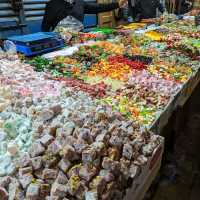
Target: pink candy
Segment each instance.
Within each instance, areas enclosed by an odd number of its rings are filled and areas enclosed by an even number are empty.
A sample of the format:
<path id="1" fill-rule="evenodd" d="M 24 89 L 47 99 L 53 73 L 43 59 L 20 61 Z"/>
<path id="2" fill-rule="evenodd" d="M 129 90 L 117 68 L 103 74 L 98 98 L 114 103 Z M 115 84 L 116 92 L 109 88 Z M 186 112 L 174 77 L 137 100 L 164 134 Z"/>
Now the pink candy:
<path id="1" fill-rule="evenodd" d="M 140 71 L 134 71 L 132 74 L 131 78 L 129 79 L 129 83 L 132 84 L 139 84 L 145 87 L 149 88 L 153 91 L 160 93 L 163 93 L 169 96 L 176 93 L 180 87 L 180 85 L 172 81 L 163 79 L 160 78 L 155 76 L 156 75 L 151 75 L 148 71 L 144 70 Z"/>
<path id="2" fill-rule="evenodd" d="M 40 74 L 32 69 L 32 67 L 26 64 L 22 63 L 18 60 L 1 59 L 0 62 L 0 68 L 1 72 L 0 77 L 0 83 L 3 85 L 7 85 L 11 86 L 14 92 L 23 96 L 32 96 L 35 98 L 39 98 L 47 96 L 59 96 L 60 94 L 61 89 L 63 85 L 60 82 L 52 80 L 47 80 L 47 77 L 42 73 Z"/>

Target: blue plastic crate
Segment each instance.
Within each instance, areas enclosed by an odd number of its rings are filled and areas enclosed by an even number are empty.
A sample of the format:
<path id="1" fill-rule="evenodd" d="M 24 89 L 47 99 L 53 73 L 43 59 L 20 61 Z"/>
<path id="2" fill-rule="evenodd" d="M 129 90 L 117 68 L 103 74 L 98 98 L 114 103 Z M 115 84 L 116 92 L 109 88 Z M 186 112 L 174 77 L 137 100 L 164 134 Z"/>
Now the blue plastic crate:
<path id="1" fill-rule="evenodd" d="M 52 51 L 56 49 L 64 47 L 64 41 L 57 33 L 47 32 L 37 32 L 39 33 L 30 34 L 26 35 L 9 37 L 8 40 L 10 40 L 15 43 L 17 51 L 27 56 L 33 56 L 48 52 Z"/>

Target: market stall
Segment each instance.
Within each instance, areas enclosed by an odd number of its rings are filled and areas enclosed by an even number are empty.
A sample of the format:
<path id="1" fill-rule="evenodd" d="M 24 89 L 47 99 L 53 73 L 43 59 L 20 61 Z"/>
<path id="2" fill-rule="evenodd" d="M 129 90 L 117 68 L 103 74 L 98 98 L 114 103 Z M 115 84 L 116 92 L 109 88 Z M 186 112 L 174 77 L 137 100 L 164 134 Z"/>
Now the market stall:
<path id="1" fill-rule="evenodd" d="M 199 52 L 200 46 L 199 27 L 195 26 L 194 20 L 189 19 L 169 22 L 170 18 L 160 21 L 152 21 L 159 25 L 147 26 L 153 22 L 137 23 L 119 27 L 118 29 L 95 29 L 90 33 L 73 33 L 63 29 L 58 31 L 70 45 L 59 51 L 30 59 L 2 53 L 0 61 L 0 112 L 0 196 L 4 199 L 34 199 L 84 199 L 88 200 L 107 199 L 126 199 L 139 200 L 143 198 L 146 191 L 160 168 L 165 139 L 159 135 L 171 114 L 179 105 L 183 105 L 199 81 Z"/>

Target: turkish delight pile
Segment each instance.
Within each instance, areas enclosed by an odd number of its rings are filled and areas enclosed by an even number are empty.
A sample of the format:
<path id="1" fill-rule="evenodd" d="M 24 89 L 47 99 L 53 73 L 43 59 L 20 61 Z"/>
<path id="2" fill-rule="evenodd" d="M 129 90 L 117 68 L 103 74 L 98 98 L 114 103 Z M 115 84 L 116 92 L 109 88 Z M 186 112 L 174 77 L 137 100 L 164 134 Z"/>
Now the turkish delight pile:
<path id="1" fill-rule="evenodd" d="M 37 73 L 32 70 L 31 66 L 22 63 L 16 58 L 3 55 L 0 61 L 0 78 L 1 82 L 0 91 L 0 162 L 0 195 L 1 199 L 17 199 L 22 200 L 26 199 L 39 200 L 69 200 L 82 199 L 91 200 L 122 199 L 126 192 L 127 188 L 131 187 L 131 183 L 142 174 L 143 167 L 148 163 L 155 150 L 163 141 L 161 137 L 140 129 L 139 125 L 132 121 L 124 118 L 117 112 L 112 111 L 110 107 L 97 105 L 97 103 L 87 94 L 83 92 L 75 92 L 71 89 L 63 86 L 61 82 L 45 79 L 45 74 Z"/>
<path id="2" fill-rule="evenodd" d="M 12 92 L 24 96 L 32 96 L 35 98 L 40 98 L 46 96 L 46 95 L 51 96 L 58 96 L 60 93 L 62 87 L 62 83 L 49 80 L 46 79 L 47 74 L 35 72 L 31 66 L 20 61 L 17 56 L 13 55 L 2 54 L 1 56 L 0 54 L 0 79 L 1 85 L 8 85 L 12 87 Z"/>
<path id="3" fill-rule="evenodd" d="M 151 75 L 148 71 L 144 70 L 140 71 L 134 71 L 134 73 L 132 73 L 132 75 L 129 80 L 129 84 L 134 85 L 139 85 L 146 88 L 151 90 L 156 93 L 162 94 L 169 97 L 172 95 L 176 94 L 176 93 L 181 87 L 181 85 L 171 80 L 168 80 L 164 79 Z"/>
<path id="4" fill-rule="evenodd" d="M 131 121 L 126 121 L 117 113 L 112 113 L 110 109 L 103 107 L 98 107 L 86 116 L 81 118 L 75 111 L 69 112 L 67 117 L 64 113 L 66 111 L 59 104 L 53 107 L 45 108 L 41 111 L 34 112 L 35 121 L 39 123 L 35 127 L 33 137 L 33 141 L 28 151 L 21 154 L 14 162 L 15 170 L 10 174 L 0 179 L 0 192 L 5 199 L 12 194 L 17 199 L 62 199 L 66 198 L 71 199 L 121 199 L 125 194 L 127 188 L 130 187 L 129 183 L 139 176 L 142 171 L 142 167 L 147 163 L 154 150 L 161 144 L 162 140 L 160 137 L 147 132 L 141 132 L 138 127 Z M 13 145 L 9 152 L 12 156 L 16 153 L 17 149 Z"/>

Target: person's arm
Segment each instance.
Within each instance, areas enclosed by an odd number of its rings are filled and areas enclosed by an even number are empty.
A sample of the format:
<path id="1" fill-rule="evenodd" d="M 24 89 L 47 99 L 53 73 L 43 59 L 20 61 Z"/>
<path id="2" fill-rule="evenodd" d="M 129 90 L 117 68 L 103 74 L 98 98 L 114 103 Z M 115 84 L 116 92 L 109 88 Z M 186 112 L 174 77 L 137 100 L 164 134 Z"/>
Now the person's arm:
<path id="1" fill-rule="evenodd" d="M 119 8 L 119 3 L 115 3 L 101 4 L 93 3 L 85 2 L 84 5 L 84 12 L 87 14 L 98 14 L 96 13 L 111 11 L 116 9 Z"/>
<path id="2" fill-rule="evenodd" d="M 51 24 L 48 20 L 48 18 L 45 14 L 42 22 L 42 27 L 41 27 L 43 32 L 47 32 L 51 31 L 51 25 L 49 24 Z"/>
<path id="3" fill-rule="evenodd" d="M 45 13 L 42 21 L 42 25 L 41 28 L 43 32 L 47 32 L 51 31 L 52 26 L 51 28 L 52 21 L 51 16 L 52 14 L 50 2 L 49 4 L 48 2 L 45 8 Z"/>

